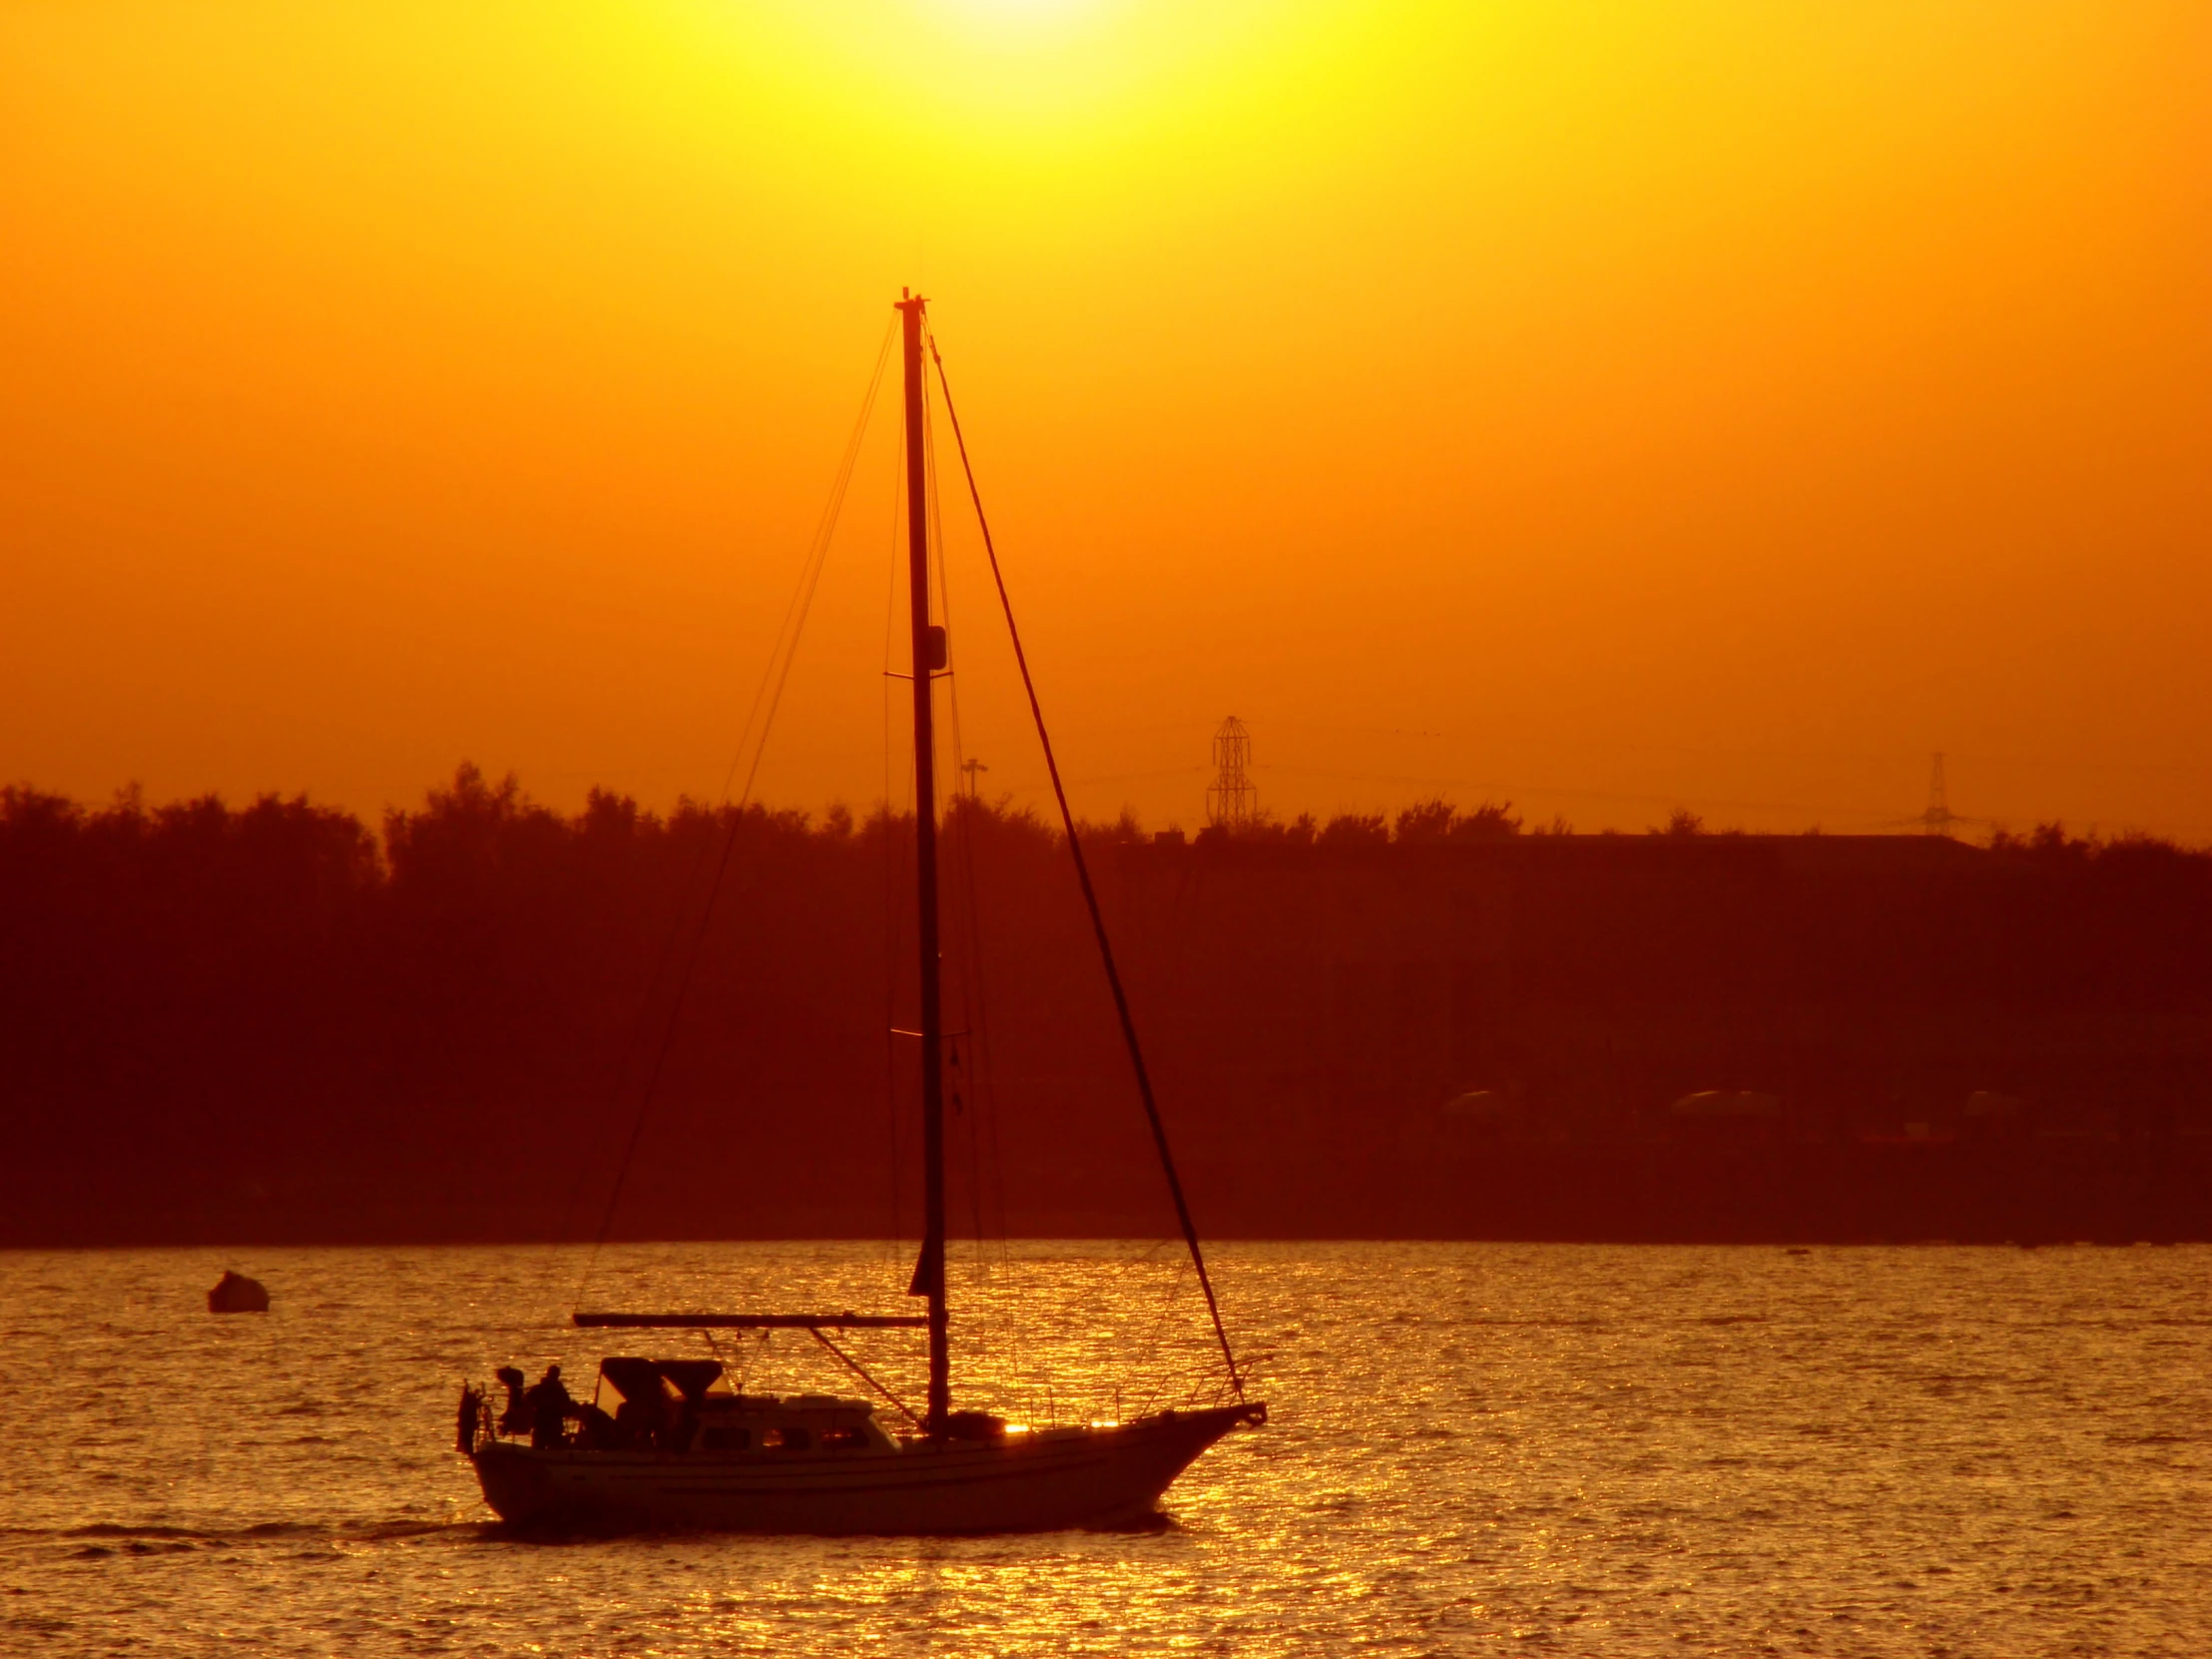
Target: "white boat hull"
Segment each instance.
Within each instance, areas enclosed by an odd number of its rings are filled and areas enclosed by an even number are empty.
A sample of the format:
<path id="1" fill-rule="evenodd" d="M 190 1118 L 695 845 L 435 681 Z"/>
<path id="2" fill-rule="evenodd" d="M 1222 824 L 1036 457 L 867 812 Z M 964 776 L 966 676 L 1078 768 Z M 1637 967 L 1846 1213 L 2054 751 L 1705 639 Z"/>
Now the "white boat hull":
<path id="1" fill-rule="evenodd" d="M 1163 1413 L 1118 1425 L 1008 1435 L 1002 1439 L 913 1442 L 900 1449 L 804 1453 L 607 1451 L 486 1441 L 472 1455 L 486 1501 L 506 1521 L 517 1526 L 587 1530 L 675 1529 L 828 1534 L 912 1534 L 1022 1531 L 1135 1524 L 1153 1515 L 1159 1498 L 1188 1464 L 1238 1423 L 1265 1421 L 1265 1407 L 1255 1404 Z"/>

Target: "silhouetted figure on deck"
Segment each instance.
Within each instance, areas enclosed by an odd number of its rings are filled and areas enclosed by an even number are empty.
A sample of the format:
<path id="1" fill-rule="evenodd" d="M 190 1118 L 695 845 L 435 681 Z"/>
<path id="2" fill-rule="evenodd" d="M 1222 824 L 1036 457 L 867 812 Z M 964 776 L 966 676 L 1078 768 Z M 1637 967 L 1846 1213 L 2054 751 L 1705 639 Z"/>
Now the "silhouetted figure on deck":
<path id="1" fill-rule="evenodd" d="M 472 1456 L 475 1448 L 476 1435 L 483 1411 L 484 1396 L 477 1388 L 464 1383 L 459 1399 L 456 1426 L 456 1448 L 463 1456 Z"/>
<path id="2" fill-rule="evenodd" d="M 556 1364 L 549 1366 L 543 1378 L 527 1391 L 525 1397 L 530 1409 L 532 1443 L 535 1448 L 558 1447 L 565 1443 L 565 1422 L 575 1405 L 560 1379 L 560 1367 Z"/>

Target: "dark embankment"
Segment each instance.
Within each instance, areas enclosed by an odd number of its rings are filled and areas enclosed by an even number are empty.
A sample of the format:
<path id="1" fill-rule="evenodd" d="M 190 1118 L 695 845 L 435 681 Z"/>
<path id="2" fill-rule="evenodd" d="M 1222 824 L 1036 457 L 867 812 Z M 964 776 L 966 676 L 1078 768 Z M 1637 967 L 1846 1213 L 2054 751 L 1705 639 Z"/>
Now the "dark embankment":
<path id="1" fill-rule="evenodd" d="M 1093 854 L 1200 1224 L 1214 1234 L 1658 1240 L 2212 1238 L 2212 858 L 2151 841 L 2083 842 L 2050 830 L 1988 848 L 1911 837 L 1522 834 L 1504 813 L 1429 810 L 1183 844 L 1101 828 Z M 298 802 L 87 810 L 21 789 L 0 800 L 0 1244 L 549 1239 L 615 1236 L 872 1236 L 915 1229 L 910 1026 L 910 823 L 685 809 L 663 820 L 602 795 L 568 818 L 469 773 L 379 828 Z M 955 1043 L 952 1203 L 963 1232 L 1164 1234 L 1171 1224 L 1062 847 L 1030 818 L 964 807 L 948 821 L 947 960 Z M 627 1182 L 614 1194 L 647 1074 L 660 1071 Z M 701 894 L 731 832 L 730 876 L 703 931 Z"/>

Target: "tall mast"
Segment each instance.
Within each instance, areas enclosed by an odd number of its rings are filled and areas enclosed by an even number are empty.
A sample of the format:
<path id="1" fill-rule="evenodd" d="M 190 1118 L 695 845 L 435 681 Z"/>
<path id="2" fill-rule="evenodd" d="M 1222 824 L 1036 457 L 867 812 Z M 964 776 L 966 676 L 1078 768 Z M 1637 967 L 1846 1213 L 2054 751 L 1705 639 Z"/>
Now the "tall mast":
<path id="1" fill-rule="evenodd" d="M 923 1241 L 909 1293 L 927 1297 L 928 1384 L 924 1431 L 940 1434 L 950 1408 L 947 1313 L 945 1299 L 945 1219 L 941 1009 L 932 705 L 933 674 L 945 664 L 944 633 L 930 624 L 922 329 L 925 299 L 902 288 L 901 311 L 909 565 L 920 1007 L 920 1048 L 924 1193 Z"/>

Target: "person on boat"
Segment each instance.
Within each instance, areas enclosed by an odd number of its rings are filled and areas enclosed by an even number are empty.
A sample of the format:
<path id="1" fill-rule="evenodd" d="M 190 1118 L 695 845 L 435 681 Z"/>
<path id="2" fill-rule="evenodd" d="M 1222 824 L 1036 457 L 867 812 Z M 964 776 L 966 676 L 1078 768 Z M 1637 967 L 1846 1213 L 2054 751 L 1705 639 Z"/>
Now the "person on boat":
<path id="1" fill-rule="evenodd" d="M 484 1408 L 484 1397 L 481 1391 L 471 1385 L 464 1383 L 459 1400 L 456 1428 L 456 1447 L 464 1457 L 474 1453 L 476 1436 Z"/>
<path id="2" fill-rule="evenodd" d="M 565 1422 L 574 1409 L 574 1403 L 561 1380 L 559 1364 L 552 1364 L 537 1383 L 530 1387 L 524 1397 L 529 1407 L 533 1448 L 558 1447 L 565 1443 Z"/>

